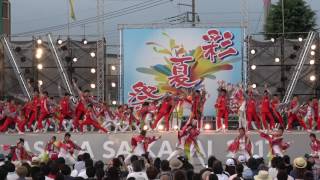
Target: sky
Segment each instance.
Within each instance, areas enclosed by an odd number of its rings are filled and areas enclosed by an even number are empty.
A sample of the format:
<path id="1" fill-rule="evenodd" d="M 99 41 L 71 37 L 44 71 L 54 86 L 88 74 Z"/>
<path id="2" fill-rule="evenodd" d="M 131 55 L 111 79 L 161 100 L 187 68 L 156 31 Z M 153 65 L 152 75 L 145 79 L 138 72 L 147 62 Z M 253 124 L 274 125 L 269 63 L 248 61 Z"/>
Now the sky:
<path id="1" fill-rule="evenodd" d="M 119 43 L 119 24 L 141 24 L 147 28 L 152 23 L 159 23 L 164 22 L 163 19 L 177 15 L 191 10 L 190 7 L 178 5 L 179 3 L 190 4 L 191 0 L 104 0 L 103 10 L 110 15 L 104 20 L 104 35 L 107 39 L 107 43 L 113 51 L 117 51 Z M 20 33 L 68 23 L 74 21 L 69 18 L 69 13 L 68 0 L 11 0 L 12 34 Z M 201 23 L 206 24 L 212 24 L 218 26 L 239 26 L 241 19 L 241 4 L 244 0 L 196 0 L 196 11 L 200 17 Z M 263 6 L 263 0 L 246 0 L 248 3 L 249 33 L 257 33 L 262 31 L 264 17 Z M 97 0 L 75 0 L 75 11 L 76 19 L 80 20 L 96 16 L 97 14 Z M 110 13 L 133 5 L 153 1 L 163 4 L 137 12 L 117 17 L 111 16 Z M 91 23 L 89 24 L 76 26 L 69 29 L 69 34 L 84 35 L 97 35 L 97 23 Z M 317 22 L 320 26 L 320 0 L 305 0 L 317 14 Z M 68 34 L 67 28 L 59 31 L 51 32 L 57 35 Z M 278 0 L 272 0 L 273 4 Z"/>

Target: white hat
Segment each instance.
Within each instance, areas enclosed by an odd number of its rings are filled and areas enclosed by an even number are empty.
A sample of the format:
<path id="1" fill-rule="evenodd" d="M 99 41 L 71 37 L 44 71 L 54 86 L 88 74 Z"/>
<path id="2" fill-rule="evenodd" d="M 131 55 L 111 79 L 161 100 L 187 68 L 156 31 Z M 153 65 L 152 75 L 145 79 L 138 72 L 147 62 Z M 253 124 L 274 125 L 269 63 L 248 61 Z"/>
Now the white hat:
<path id="1" fill-rule="evenodd" d="M 179 159 L 175 158 L 171 160 L 170 159 L 169 165 L 172 170 L 176 169 L 180 169 L 183 165 L 183 164 Z"/>
<path id="2" fill-rule="evenodd" d="M 272 180 L 272 179 L 271 175 L 270 177 L 268 171 L 262 170 L 261 170 L 257 173 L 259 174 L 254 176 L 254 180 Z"/>
<path id="3" fill-rule="evenodd" d="M 255 154 L 252 156 L 254 159 L 260 159 L 261 157 L 259 155 Z"/>
<path id="4" fill-rule="evenodd" d="M 240 155 L 238 158 L 238 161 L 241 163 L 245 163 L 246 161 L 246 157 L 244 155 Z"/>
<path id="5" fill-rule="evenodd" d="M 229 166 L 235 166 L 235 163 L 233 159 L 230 158 L 226 160 L 226 165 Z"/>

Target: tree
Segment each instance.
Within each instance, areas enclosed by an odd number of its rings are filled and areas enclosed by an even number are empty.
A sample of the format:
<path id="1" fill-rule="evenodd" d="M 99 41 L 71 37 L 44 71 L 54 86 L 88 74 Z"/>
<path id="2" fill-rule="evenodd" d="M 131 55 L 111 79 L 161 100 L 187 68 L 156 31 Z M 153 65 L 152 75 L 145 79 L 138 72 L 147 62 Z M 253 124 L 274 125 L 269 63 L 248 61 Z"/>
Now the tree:
<path id="1" fill-rule="evenodd" d="M 278 3 L 271 5 L 264 29 L 267 34 L 265 36 L 268 40 L 272 37 L 281 36 L 279 35 L 272 35 L 267 33 L 283 33 L 282 26 L 282 1 L 284 1 L 284 26 L 285 38 L 296 39 L 300 36 L 305 37 L 307 36 L 307 33 L 300 33 L 303 32 L 307 32 L 315 30 L 316 24 L 316 14 L 307 3 L 303 0 L 279 0 Z"/>

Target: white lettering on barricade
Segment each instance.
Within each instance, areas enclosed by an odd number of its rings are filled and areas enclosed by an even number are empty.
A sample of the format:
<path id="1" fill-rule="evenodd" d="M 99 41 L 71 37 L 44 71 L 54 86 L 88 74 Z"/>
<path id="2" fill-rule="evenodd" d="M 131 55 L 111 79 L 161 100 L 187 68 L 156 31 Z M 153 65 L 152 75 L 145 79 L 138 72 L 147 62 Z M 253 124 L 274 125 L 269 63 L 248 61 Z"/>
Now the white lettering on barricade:
<path id="1" fill-rule="evenodd" d="M 42 141 L 37 141 L 33 144 L 35 145 L 33 146 L 35 151 L 37 151 L 34 153 L 41 154 L 44 152 L 44 142 Z"/>
<path id="2" fill-rule="evenodd" d="M 83 149 L 90 154 L 91 157 L 94 158 L 94 154 L 90 145 L 88 141 L 83 141 L 80 147 L 82 148 L 80 149 Z"/>
<path id="3" fill-rule="evenodd" d="M 105 150 L 105 153 L 103 153 L 102 157 L 106 159 L 110 159 L 114 157 L 115 157 L 116 153 L 113 147 L 111 147 L 115 144 L 114 143 L 113 141 L 105 141 L 103 145 L 103 149 Z"/>
<path id="4" fill-rule="evenodd" d="M 121 143 L 116 155 L 118 156 L 119 155 L 129 155 L 131 150 L 131 147 L 130 147 L 128 142 L 126 141 L 121 141 Z"/>
<path id="5" fill-rule="evenodd" d="M 163 140 L 159 150 L 157 158 L 158 157 L 168 157 L 173 151 L 172 149 L 169 141 L 165 140 L 164 142 Z M 168 156 L 163 156 L 166 155 Z"/>

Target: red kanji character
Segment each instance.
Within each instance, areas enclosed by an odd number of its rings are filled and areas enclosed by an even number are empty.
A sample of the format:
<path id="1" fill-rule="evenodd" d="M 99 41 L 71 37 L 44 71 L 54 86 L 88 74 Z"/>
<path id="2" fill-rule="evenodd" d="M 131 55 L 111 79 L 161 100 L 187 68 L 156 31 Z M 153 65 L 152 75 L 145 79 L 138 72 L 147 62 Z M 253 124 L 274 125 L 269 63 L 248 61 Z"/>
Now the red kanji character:
<path id="1" fill-rule="evenodd" d="M 193 58 L 190 56 L 186 56 L 184 57 L 175 57 L 168 59 L 172 62 L 173 62 L 172 70 L 172 74 L 169 78 L 168 76 L 169 83 L 170 85 L 175 87 L 178 88 L 183 87 L 188 88 L 193 87 L 196 83 L 197 85 L 198 81 L 191 81 L 190 83 L 189 70 L 189 65 L 185 63 L 188 62 L 193 61 Z"/>
<path id="2" fill-rule="evenodd" d="M 130 98 L 129 98 L 128 102 L 132 105 L 135 105 L 140 104 L 149 99 L 158 99 L 162 96 L 156 94 L 158 89 L 157 88 L 156 86 L 148 86 L 144 83 L 139 81 L 140 82 L 138 82 L 132 86 L 132 88 L 133 92 L 129 93 Z"/>

